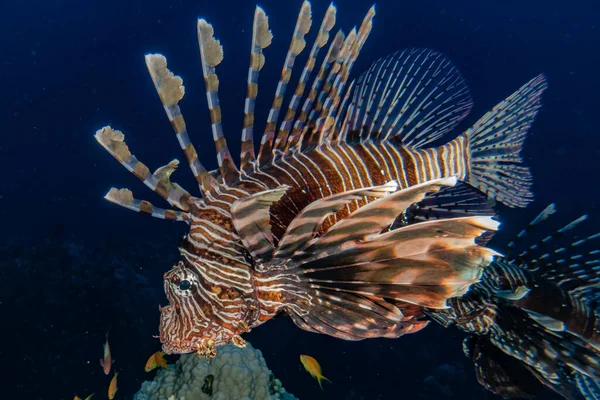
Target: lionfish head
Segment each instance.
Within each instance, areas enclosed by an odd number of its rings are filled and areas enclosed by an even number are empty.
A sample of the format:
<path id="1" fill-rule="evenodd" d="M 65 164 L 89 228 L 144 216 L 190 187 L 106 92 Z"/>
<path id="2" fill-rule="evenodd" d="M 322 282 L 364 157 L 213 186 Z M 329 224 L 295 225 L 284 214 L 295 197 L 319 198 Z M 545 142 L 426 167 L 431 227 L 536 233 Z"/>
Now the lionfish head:
<path id="1" fill-rule="evenodd" d="M 251 265 L 247 263 L 243 254 L 239 255 L 237 250 L 241 244 L 237 245 L 230 221 L 216 219 L 208 212 L 200 218 L 192 218 L 190 233 L 183 238 L 180 249 L 182 259 L 171 270 L 164 274 L 164 288 L 169 304 L 160 308 L 160 338 L 164 351 L 171 354 L 196 352 L 204 356 L 213 357 L 216 353 L 215 348 L 221 345 L 231 343 L 242 347 L 246 344 L 240 335 L 248 331 L 257 318 L 257 313 L 251 280 Z"/>

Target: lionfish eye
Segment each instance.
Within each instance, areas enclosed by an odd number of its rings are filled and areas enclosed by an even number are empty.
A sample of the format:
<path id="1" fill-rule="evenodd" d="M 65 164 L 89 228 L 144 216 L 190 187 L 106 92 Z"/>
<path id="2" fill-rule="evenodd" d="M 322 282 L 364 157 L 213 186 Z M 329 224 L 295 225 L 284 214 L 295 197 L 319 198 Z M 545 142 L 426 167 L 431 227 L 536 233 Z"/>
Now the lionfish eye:
<path id="1" fill-rule="evenodd" d="M 180 290 L 184 291 L 190 289 L 191 285 L 190 281 L 188 280 L 182 280 L 179 285 Z"/>

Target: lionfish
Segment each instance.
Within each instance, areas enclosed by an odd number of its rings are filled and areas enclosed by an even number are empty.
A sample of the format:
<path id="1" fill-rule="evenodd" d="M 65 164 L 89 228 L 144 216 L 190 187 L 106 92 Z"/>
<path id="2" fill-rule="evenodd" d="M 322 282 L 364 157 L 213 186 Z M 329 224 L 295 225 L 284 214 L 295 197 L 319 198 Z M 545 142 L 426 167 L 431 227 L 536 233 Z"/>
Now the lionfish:
<path id="1" fill-rule="evenodd" d="M 446 138 L 472 108 L 470 93 L 458 70 L 437 51 L 411 48 L 376 61 L 358 80 L 349 80 L 351 70 L 372 29 L 375 8 L 369 9 L 359 28 L 330 35 L 336 20 L 336 6 L 330 5 L 323 18 L 294 91 L 286 106 L 283 101 L 296 59 L 307 46 L 306 37 L 312 25 L 311 4 L 306 0 L 301 7 L 257 154 L 253 138 L 255 109 L 259 74 L 265 62 L 264 50 L 273 41 L 265 12 L 258 6 L 254 15 L 239 167 L 234 163 L 223 132 L 216 68 L 223 60 L 223 50 L 211 24 L 200 18 L 197 24 L 198 42 L 219 169 L 210 172 L 202 165 L 188 135 L 179 104 L 185 94 L 182 79 L 168 70 L 166 58 L 159 54 L 145 55 L 146 65 L 183 152 L 200 187 L 201 197 L 195 197 L 170 179 L 178 164 L 177 159 L 152 172 L 129 151 L 123 133 L 108 126 L 97 131 L 95 138 L 118 161 L 179 211 L 155 207 L 149 201 L 135 199 L 130 190 L 111 188 L 105 199 L 127 208 L 161 218 L 187 222 L 191 227 L 180 243 L 181 260 L 164 275 L 164 289 L 170 305 L 160 308 L 160 339 L 167 354 L 193 352 L 214 357 L 217 346 L 231 342 L 244 347 L 242 334 L 285 311 L 299 328 L 349 340 L 377 337 L 396 337 L 422 329 L 428 322 L 421 319 L 425 308 L 445 308 L 448 299 L 465 294 L 497 253 L 475 242 L 478 236 L 497 229 L 499 223 L 488 216 L 472 216 L 463 212 L 460 216 L 397 226 L 395 222 L 414 204 L 441 189 L 452 191 L 458 179 L 511 207 L 525 207 L 531 200 L 531 175 L 519 156 L 526 134 L 540 108 L 540 97 L 547 84 L 543 75 L 537 76 L 491 110 L 465 132 L 449 142 Z M 317 69 L 318 54 L 328 48 Z"/>
<path id="2" fill-rule="evenodd" d="M 538 215 L 508 246 L 506 256 L 498 257 L 485 269 L 481 281 L 471 286 L 470 291 L 460 298 L 449 299 L 447 310 L 425 310 L 428 317 L 446 327 L 454 326 L 470 335 L 463 342 L 464 353 L 474 363 L 477 380 L 490 391 L 507 398 L 533 398 L 546 386 L 567 399 L 600 399 L 600 269 L 599 250 L 591 246 L 591 240 L 600 238 L 600 234 L 573 238 L 573 229 L 586 219 L 584 215 L 528 246 L 523 241 L 540 224 L 556 212 L 552 203 Z"/>

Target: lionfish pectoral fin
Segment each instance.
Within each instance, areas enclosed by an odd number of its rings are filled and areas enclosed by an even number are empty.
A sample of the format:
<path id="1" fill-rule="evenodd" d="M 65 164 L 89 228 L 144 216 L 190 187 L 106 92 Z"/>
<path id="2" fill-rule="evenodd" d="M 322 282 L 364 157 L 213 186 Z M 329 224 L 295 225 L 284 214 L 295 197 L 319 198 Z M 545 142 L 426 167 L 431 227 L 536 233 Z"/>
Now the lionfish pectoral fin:
<path id="1" fill-rule="evenodd" d="M 430 181 L 401 190 L 397 190 L 397 184 L 393 181 L 382 186 L 355 190 L 327 197 L 308 206 L 293 220 L 281 241 L 275 256 L 284 257 L 297 256 L 287 265 L 294 266 L 294 262 L 305 262 L 318 259 L 367 240 L 371 236 L 379 234 L 391 226 L 398 216 L 415 203 L 422 201 L 426 194 L 436 192 L 442 188 L 455 185 L 457 181 L 455 177 L 450 177 Z M 339 221 L 319 237 L 315 237 L 325 218 L 355 198 L 357 196 L 372 196 L 380 198 L 359 208 L 344 219 Z M 290 242 L 303 243 L 300 247 L 289 246 L 286 235 Z M 320 215 L 318 220 L 310 218 L 316 214 Z M 311 224 L 302 223 L 306 218 Z M 298 230 L 302 235 L 297 234 Z"/>
<path id="2" fill-rule="evenodd" d="M 394 223 L 393 228 L 423 221 L 450 218 L 469 216 L 495 216 L 495 211 L 489 203 L 487 196 L 478 190 L 463 182 L 459 182 L 454 186 L 441 188 L 439 192 L 429 194 L 421 201 L 408 208 Z M 490 231 L 477 239 L 477 244 L 484 245 L 492 239 L 494 231 Z"/>
<path id="3" fill-rule="evenodd" d="M 240 199 L 234 202 L 231 208 L 231 212 L 234 225 L 238 233 L 246 248 L 254 258 L 259 260 L 268 261 L 272 256 L 274 250 L 269 211 L 272 204 L 278 202 L 290 187 L 285 184 L 275 189 L 263 191 Z"/>
<path id="4" fill-rule="evenodd" d="M 534 320 L 538 323 L 543 326 L 547 329 L 551 331 L 555 331 L 560 332 L 565 331 L 566 327 L 565 323 L 549 316 L 545 315 L 529 310 L 525 310 L 533 320 Z"/>
<path id="5" fill-rule="evenodd" d="M 575 374 L 575 380 L 577 387 L 586 400 L 596 400 L 600 399 L 600 380 L 593 379 L 583 374 Z"/>
<path id="6" fill-rule="evenodd" d="M 367 196 L 372 197 L 382 197 L 396 191 L 399 184 L 395 181 L 391 181 L 383 185 L 356 189 L 340 193 L 325 197 L 310 204 L 302 210 L 292 221 L 288 226 L 284 234 L 279 242 L 278 247 L 274 255 L 278 262 L 288 258 L 310 245 L 310 241 L 315 237 L 320 230 L 326 218 L 335 213 L 350 202 Z"/>
<path id="7" fill-rule="evenodd" d="M 474 364 L 477 381 L 484 387 L 491 392 L 506 398 L 532 398 L 543 390 L 543 386 L 527 367 L 515 359 L 505 354 L 500 350 L 491 344 L 487 338 L 473 335 L 466 338 L 463 342 L 463 350 L 465 354 Z"/>
<path id="8" fill-rule="evenodd" d="M 501 308 L 502 318 L 498 320 L 500 333 L 490 337 L 490 342 L 500 349 L 506 354 L 523 362 L 544 375 L 551 374 L 555 372 L 559 364 L 596 380 L 600 380 L 600 350 L 592 345 L 589 341 L 569 331 L 552 330 L 541 324 L 524 312 L 516 312 L 514 308 L 509 309 Z"/>
<path id="9" fill-rule="evenodd" d="M 520 155 L 526 135 L 534 120 L 541 106 L 541 94 L 547 87 L 546 77 L 542 74 L 531 80 L 506 99 L 498 104 L 471 127 L 465 134 L 468 138 L 471 158 L 470 171 L 468 182 L 499 202 L 511 207 L 524 207 L 532 201 L 533 195 L 530 190 L 532 183 L 532 176 L 529 168 L 522 166 L 522 159 Z"/>
<path id="10" fill-rule="evenodd" d="M 429 194 L 421 201 L 417 203 L 407 211 L 407 223 L 438 219 L 451 218 L 469 216 L 494 216 L 496 213 L 489 203 L 486 195 L 471 186 L 462 182 L 458 182 L 455 186 L 441 188 L 439 192 Z"/>
<path id="11" fill-rule="evenodd" d="M 357 339 L 372 336 L 396 336 L 423 328 L 427 323 L 414 318 L 423 307 L 446 308 L 446 299 L 464 294 L 472 284 L 479 280 L 483 269 L 497 253 L 475 244 L 475 238 L 489 230 L 495 230 L 499 224 L 488 217 L 467 217 L 424 222 L 388 231 L 389 227 L 400 213 L 427 194 L 456 183 L 456 179 L 448 178 L 428 182 L 383 196 L 363 206 L 335 224 L 321 236 L 314 237 L 314 225 L 335 209 L 327 202 L 342 201 L 341 195 L 332 196 L 312 205 L 313 218 L 308 218 L 305 227 L 299 223 L 288 234 L 297 229 L 301 234 L 295 242 L 302 242 L 303 246 L 281 248 L 287 243 L 282 240 L 276 253 L 288 257 L 284 263 L 298 276 L 297 292 L 305 293 L 310 299 L 309 306 L 288 307 L 294 322 L 302 328 L 349 339 Z M 398 307 L 402 304 L 415 305 L 404 315 Z"/>
<path id="12" fill-rule="evenodd" d="M 429 322 L 417 320 L 415 316 L 420 314 L 420 309 L 414 309 L 414 313 L 403 313 L 399 308 L 382 298 L 351 293 L 337 292 L 333 290 L 309 290 L 307 292 L 313 299 L 307 312 L 304 307 L 294 306 L 287 308 L 287 312 L 295 324 L 302 329 L 312 332 L 324 334 L 346 340 L 361 340 L 367 338 L 396 338 L 408 333 L 415 332 L 425 327 Z"/>

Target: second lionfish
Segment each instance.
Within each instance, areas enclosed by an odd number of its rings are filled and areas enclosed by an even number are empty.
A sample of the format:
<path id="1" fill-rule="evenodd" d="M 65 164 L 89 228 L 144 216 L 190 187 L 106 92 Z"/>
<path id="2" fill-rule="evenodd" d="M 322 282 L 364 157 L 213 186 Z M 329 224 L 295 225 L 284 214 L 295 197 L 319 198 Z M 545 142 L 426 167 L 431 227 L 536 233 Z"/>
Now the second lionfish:
<path id="1" fill-rule="evenodd" d="M 265 62 L 263 51 L 273 40 L 264 10 L 255 8 L 239 168 L 233 161 L 223 131 L 216 67 L 223 61 L 223 51 L 211 24 L 198 19 L 197 34 L 219 169 L 210 172 L 202 165 L 190 139 L 178 104 L 184 96 L 183 80 L 168 69 L 165 57 L 156 53 L 145 56 L 147 67 L 185 156 L 199 184 L 202 196 L 196 198 L 170 179 L 179 162 L 175 160 L 151 173 L 148 167 L 132 155 L 121 132 L 108 126 L 96 132 L 97 141 L 131 172 L 179 211 L 158 208 L 144 200 L 136 200 L 128 189 L 111 189 L 106 198 L 114 203 L 161 218 L 188 222 L 190 230 L 180 243 L 181 260 L 164 275 L 164 288 L 170 304 L 161 308 L 160 337 L 165 352 L 214 355 L 218 346 L 230 342 L 243 347 L 242 334 L 285 311 L 300 328 L 349 340 L 377 337 L 397 337 L 423 328 L 428 323 L 422 320 L 424 309 L 444 309 L 447 300 L 464 294 L 479 278 L 496 253 L 478 244 L 475 239 L 499 225 L 489 217 L 468 215 L 414 223 L 399 223 L 409 206 L 440 190 L 464 193 L 464 185 L 453 187 L 459 179 L 508 206 L 523 207 L 531 200 L 531 175 L 519 156 L 527 132 L 540 106 L 540 95 L 547 85 L 543 76 L 536 77 L 490 111 L 465 132 L 449 142 L 447 138 L 472 107 L 470 93 L 458 70 L 442 55 L 432 50 L 410 49 L 379 60 L 355 81 L 350 79 L 351 70 L 371 30 L 375 11 L 371 7 L 359 28 L 330 35 L 336 21 L 336 8 L 332 4 L 325 13 L 290 101 L 284 106 L 285 92 L 298 56 L 307 46 L 305 38 L 312 26 L 311 5 L 303 2 L 257 154 L 253 137 L 255 104 L 259 74 Z"/>

